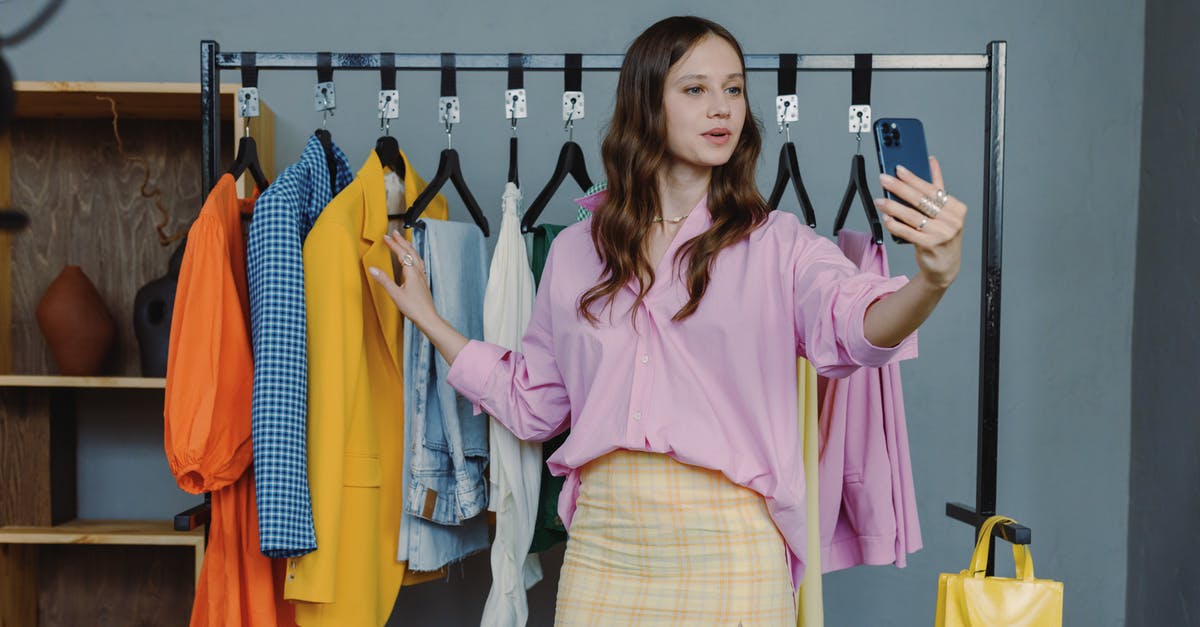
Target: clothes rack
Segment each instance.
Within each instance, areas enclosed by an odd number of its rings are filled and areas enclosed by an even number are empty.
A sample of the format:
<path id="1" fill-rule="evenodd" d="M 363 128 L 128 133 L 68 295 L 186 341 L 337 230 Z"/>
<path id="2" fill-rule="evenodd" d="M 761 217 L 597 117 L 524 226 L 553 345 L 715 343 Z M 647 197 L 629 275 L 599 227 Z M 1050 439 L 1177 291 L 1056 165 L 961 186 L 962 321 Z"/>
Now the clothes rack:
<path id="1" fill-rule="evenodd" d="M 946 503 L 946 515 L 973 526 L 977 533 L 985 519 L 996 512 L 1002 245 L 1006 60 L 1006 41 L 991 41 L 983 54 L 895 54 L 873 55 L 873 71 L 962 71 L 985 73 L 984 159 L 984 189 L 981 215 L 983 225 L 978 407 L 976 502 L 974 508 L 960 503 Z M 217 41 L 201 41 L 201 111 L 202 141 L 201 180 L 203 191 L 212 189 L 220 168 L 220 71 L 242 69 L 242 52 L 221 52 Z M 319 52 L 254 52 L 254 62 L 259 70 L 317 70 Z M 854 54 L 798 54 L 795 68 L 800 72 L 851 72 L 856 64 Z M 457 54 L 456 71 L 509 72 L 510 54 Z M 334 53 L 328 56 L 335 71 L 379 71 L 384 55 L 379 53 Z M 394 62 L 397 71 L 437 71 L 442 68 L 441 54 L 395 53 Z M 564 54 L 525 54 L 520 56 L 525 71 L 560 72 L 566 70 Z M 618 71 L 623 59 L 623 54 L 582 54 L 582 71 Z M 747 72 L 777 72 L 780 67 L 780 54 L 753 54 L 744 56 Z M 1031 531 L 1023 525 L 996 525 L 994 536 L 1020 545 L 1031 542 Z M 194 508 L 176 517 L 176 528 L 188 529 L 203 523 L 205 516 Z M 992 574 L 994 543 L 989 546 L 988 575 Z"/>

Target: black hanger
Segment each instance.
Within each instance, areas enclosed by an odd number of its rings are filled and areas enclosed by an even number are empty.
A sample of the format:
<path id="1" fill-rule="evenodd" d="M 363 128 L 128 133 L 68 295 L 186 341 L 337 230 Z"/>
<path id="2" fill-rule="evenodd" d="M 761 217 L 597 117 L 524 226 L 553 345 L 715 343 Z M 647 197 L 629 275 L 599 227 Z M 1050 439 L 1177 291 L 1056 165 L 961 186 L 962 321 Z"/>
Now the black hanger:
<path id="1" fill-rule="evenodd" d="M 491 235 L 487 220 L 463 178 L 458 152 L 451 147 L 441 151 L 437 171 L 426 187 L 402 216 L 405 228 L 413 228 L 421 214 L 448 179 L 452 182 L 476 224 L 481 228 L 485 237 Z M 456 98 L 454 59 L 454 53 L 442 53 L 442 98 Z M 446 102 L 444 111 L 448 145 L 451 138 L 451 112 L 457 103 Z"/>
<path id="2" fill-rule="evenodd" d="M 249 134 L 249 117 L 257 115 L 257 111 L 248 107 L 257 107 L 257 79 L 256 52 L 243 52 L 241 56 L 242 70 L 242 81 L 243 91 L 238 95 L 245 98 L 247 102 L 240 102 L 242 116 L 246 123 L 245 133 L 239 142 L 235 158 L 228 171 L 236 180 L 247 170 L 250 172 L 259 191 L 265 190 L 269 183 L 261 168 L 256 143 Z"/>
<path id="3" fill-rule="evenodd" d="M 768 201 L 771 210 L 777 209 L 789 180 L 792 184 L 806 222 L 811 229 L 816 227 L 815 211 L 803 182 L 799 168 L 796 148 L 790 137 L 787 116 L 797 106 L 798 100 L 796 93 L 796 76 L 798 59 L 796 54 L 780 54 L 779 59 L 777 111 L 781 128 L 788 131 L 787 140 L 781 147 L 776 181 Z"/>
<path id="4" fill-rule="evenodd" d="M 561 148 L 551 179 L 528 207 L 521 223 L 523 234 L 531 231 L 538 218 L 566 177 L 570 175 L 585 193 L 593 184 L 587 170 L 583 150 L 573 139 L 568 139 Z M 582 54 L 567 54 L 565 62 L 565 92 L 581 92 L 581 82 L 582 72 L 581 68 Z M 566 123 L 566 130 L 573 136 L 574 111 Z"/>
<path id="5" fill-rule="evenodd" d="M 856 193 L 870 225 L 873 241 L 877 244 L 883 244 L 883 230 L 875 207 L 872 200 L 866 172 L 865 160 L 859 151 L 852 159 L 849 183 L 844 194 L 835 220 L 833 232 L 836 236 L 844 225 Z M 870 54 L 856 54 L 853 75 L 853 88 L 852 105 L 866 105 L 869 111 L 872 58 Z M 859 115 L 860 125 L 864 123 L 865 118 L 860 110 Z M 861 151 L 861 132 L 858 139 Z"/>
<path id="6" fill-rule="evenodd" d="M 236 179 L 248 170 L 253 178 L 257 188 L 260 192 L 266 189 L 269 183 L 261 168 L 256 144 L 252 137 L 244 136 L 240 139 L 236 157 L 228 172 Z"/>
<path id="7" fill-rule="evenodd" d="M 333 151 L 333 147 L 331 133 L 324 128 L 318 128 L 314 133 L 322 147 L 325 157 L 330 180 L 330 186 L 331 194 L 337 195 L 337 175 L 338 161 Z"/>
<path id="8" fill-rule="evenodd" d="M 855 196 L 857 194 L 868 220 L 874 242 L 878 244 L 883 244 L 882 226 L 876 209 L 873 203 L 867 177 L 864 157 L 860 154 L 856 154 L 852 159 L 849 183 L 844 194 L 835 220 L 833 234 L 837 235 L 844 225 Z"/>
<path id="9" fill-rule="evenodd" d="M 801 178 L 798 163 L 796 146 L 789 140 L 781 147 L 777 177 L 768 202 L 771 210 L 777 209 L 789 181 L 793 184 L 794 190 L 808 227 L 816 228 L 815 210 Z"/>
<path id="10" fill-rule="evenodd" d="M 527 209 L 522 222 L 522 230 L 527 233 L 532 227 L 559 187 L 569 174 L 584 192 L 592 187 L 592 182 L 587 172 L 582 148 L 576 143 L 568 140 L 561 148 L 555 168 L 550 180 Z"/>
<path id="11" fill-rule="evenodd" d="M 395 78 L 395 53 L 381 53 L 381 88 L 379 98 L 380 117 L 382 134 L 376 142 L 375 151 L 382 165 L 389 168 L 403 181 L 406 175 L 406 170 L 403 159 L 400 155 L 398 141 L 390 135 L 390 124 L 386 109 L 395 107 L 398 96 Z"/>
<path id="12" fill-rule="evenodd" d="M 509 155 L 509 164 L 507 181 L 519 187 L 518 158 L 518 138 L 514 136 L 510 138 Z"/>
<path id="13" fill-rule="evenodd" d="M 333 151 L 332 134 L 324 127 L 329 114 L 329 109 L 322 109 L 323 114 L 322 127 L 315 130 L 314 133 L 322 147 L 325 156 L 329 177 L 331 194 L 335 195 L 339 191 L 337 185 L 337 175 L 338 161 Z M 318 52 L 317 57 L 318 89 L 321 89 L 322 84 L 329 84 L 327 89 L 332 89 L 332 65 L 331 52 Z"/>

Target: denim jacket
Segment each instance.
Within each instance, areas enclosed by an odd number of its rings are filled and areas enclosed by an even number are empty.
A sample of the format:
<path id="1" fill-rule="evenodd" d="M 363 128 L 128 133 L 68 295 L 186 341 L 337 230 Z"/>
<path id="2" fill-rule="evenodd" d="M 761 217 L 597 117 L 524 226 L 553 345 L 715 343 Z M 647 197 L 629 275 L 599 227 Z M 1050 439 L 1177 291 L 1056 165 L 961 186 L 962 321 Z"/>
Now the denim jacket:
<path id="1" fill-rule="evenodd" d="M 402 517 L 398 558 L 415 571 L 435 570 L 488 547 L 488 527 L 484 513 L 487 505 L 488 417 L 474 414 L 471 403 L 458 394 L 445 380 L 450 368 L 426 336 L 405 319 L 404 326 L 405 431 L 407 453 L 404 504 L 406 514 Z M 455 328 L 470 338 L 483 338 L 483 302 L 487 277 L 486 244 L 477 225 L 442 221 L 420 221 L 413 230 L 413 243 L 426 264 L 426 274 L 438 312 Z"/>

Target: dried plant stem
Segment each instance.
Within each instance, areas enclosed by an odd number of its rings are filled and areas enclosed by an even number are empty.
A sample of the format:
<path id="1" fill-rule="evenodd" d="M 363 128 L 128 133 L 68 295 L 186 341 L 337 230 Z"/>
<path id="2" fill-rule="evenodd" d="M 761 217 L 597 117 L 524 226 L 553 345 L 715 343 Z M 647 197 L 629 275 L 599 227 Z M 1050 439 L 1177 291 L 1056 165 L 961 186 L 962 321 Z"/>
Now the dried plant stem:
<path id="1" fill-rule="evenodd" d="M 118 125 L 119 117 L 116 100 L 107 96 L 95 96 L 99 100 L 109 101 L 112 113 L 112 127 L 117 146 L 118 153 L 128 163 L 134 163 L 142 168 L 144 177 L 139 190 L 141 195 L 146 198 L 153 198 L 155 206 L 161 216 L 161 221 L 155 225 L 159 236 L 160 245 L 166 246 L 183 238 L 186 233 L 186 228 L 182 228 L 174 234 L 167 234 L 165 228 L 169 221 L 169 213 L 162 200 L 162 191 L 157 187 L 150 187 L 150 168 L 145 159 L 138 156 L 130 156 L 125 152 Z"/>

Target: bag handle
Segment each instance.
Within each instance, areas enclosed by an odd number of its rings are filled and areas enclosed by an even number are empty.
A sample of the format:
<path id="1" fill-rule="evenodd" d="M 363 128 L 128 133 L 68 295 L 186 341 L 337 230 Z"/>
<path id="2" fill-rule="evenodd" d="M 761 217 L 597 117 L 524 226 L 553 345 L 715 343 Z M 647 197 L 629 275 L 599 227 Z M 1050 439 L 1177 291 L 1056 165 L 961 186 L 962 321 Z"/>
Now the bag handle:
<path id="1" fill-rule="evenodd" d="M 998 524 L 1016 524 L 1014 519 L 999 514 L 988 518 L 981 527 L 970 565 L 970 572 L 977 578 L 982 578 L 987 571 L 988 559 L 988 547 L 994 527 Z M 1028 581 L 1034 580 L 1034 570 L 1031 552 L 1026 545 L 1013 544 L 1013 551 L 1016 573 L 1016 578 Z"/>

